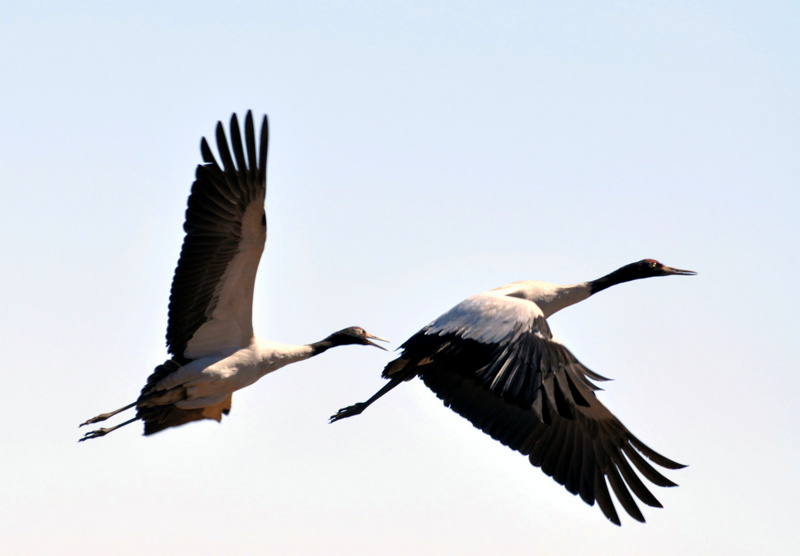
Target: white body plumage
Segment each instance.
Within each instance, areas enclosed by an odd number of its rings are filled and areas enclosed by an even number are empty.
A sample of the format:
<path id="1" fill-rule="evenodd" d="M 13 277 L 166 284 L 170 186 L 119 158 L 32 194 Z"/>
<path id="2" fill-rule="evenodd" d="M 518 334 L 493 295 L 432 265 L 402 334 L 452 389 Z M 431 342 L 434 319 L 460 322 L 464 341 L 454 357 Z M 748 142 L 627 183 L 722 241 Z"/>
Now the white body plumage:
<path id="1" fill-rule="evenodd" d="M 179 409 L 192 409 L 215 405 L 237 390 L 250 386 L 264 376 L 286 365 L 304 360 L 313 355 L 313 348 L 308 345 L 290 345 L 274 342 L 254 339 L 249 346 L 234 351 L 227 355 L 215 355 L 202 357 L 191 361 L 155 384 L 153 388 L 153 392 L 163 392 L 164 396 L 154 395 L 150 403 L 163 404 L 170 397 L 180 396 L 173 402 Z"/>

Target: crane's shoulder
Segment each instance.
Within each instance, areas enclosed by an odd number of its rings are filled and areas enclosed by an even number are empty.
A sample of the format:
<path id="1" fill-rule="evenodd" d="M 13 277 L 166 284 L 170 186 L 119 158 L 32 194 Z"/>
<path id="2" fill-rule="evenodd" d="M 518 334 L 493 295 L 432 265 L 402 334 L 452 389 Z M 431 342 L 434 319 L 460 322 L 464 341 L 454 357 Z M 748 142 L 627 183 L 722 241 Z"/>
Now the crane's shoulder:
<path id="1" fill-rule="evenodd" d="M 471 296 L 458 304 L 429 324 L 422 332 L 427 335 L 438 335 L 453 334 L 465 339 L 471 339 L 484 343 L 501 343 L 511 340 L 520 333 L 534 329 L 546 329 L 543 312 L 536 304 L 521 298 L 507 295 L 495 290 Z"/>

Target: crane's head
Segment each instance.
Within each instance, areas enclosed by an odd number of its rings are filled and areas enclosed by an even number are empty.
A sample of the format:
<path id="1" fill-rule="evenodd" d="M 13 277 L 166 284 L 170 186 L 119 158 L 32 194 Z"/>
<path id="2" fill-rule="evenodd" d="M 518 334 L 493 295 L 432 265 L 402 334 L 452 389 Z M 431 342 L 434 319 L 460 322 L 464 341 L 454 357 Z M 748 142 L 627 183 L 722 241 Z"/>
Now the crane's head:
<path id="1" fill-rule="evenodd" d="M 371 341 L 372 340 L 387 342 L 388 340 L 371 334 L 367 332 L 362 328 L 357 326 L 353 326 L 341 330 L 330 335 L 326 340 L 330 342 L 332 346 L 357 344 L 362 345 L 370 345 L 385 350 L 384 347 Z"/>
<path id="2" fill-rule="evenodd" d="M 666 266 L 654 259 L 645 259 L 627 265 L 599 279 L 589 282 L 592 294 L 596 293 L 616 284 L 639 279 L 659 276 L 680 275 L 696 275 L 694 271 L 678 269 Z"/>
<path id="3" fill-rule="evenodd" d="M 638 273 L 640 278 L 659 276 L 678 275 L 696 275 L 697 273 L 693 271 L 674 268 L 664 265 L 658 261 L 653 259 L 644 259 L 622 268 L 626 268 L 633 267 L 634 272 Z"/>

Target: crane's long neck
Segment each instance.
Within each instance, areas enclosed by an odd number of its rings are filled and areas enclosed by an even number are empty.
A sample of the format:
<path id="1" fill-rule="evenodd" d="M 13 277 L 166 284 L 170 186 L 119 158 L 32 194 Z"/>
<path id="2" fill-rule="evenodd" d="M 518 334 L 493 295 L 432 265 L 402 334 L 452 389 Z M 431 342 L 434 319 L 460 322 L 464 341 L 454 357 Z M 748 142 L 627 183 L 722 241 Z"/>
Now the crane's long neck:
<path id="1" fill-rule="evenodd" d="M 331 348 L 339 346 L 357 343 L 352 335 L 348 335 L 348 329 L 344 329 L 330 335 L 322 340 L 312 343 L 307 346 L 311 351 L 310 357 L 318 355 L 326 351 Z"/>
<path id="2" fill-rule="evenodd" d="M 284 366 L 308 359 L 314 355 L 311 345 L 303 345 L 285 344 L 267 340 L 258 340 L 250 351 L 253 354 L 251 359 L 244 360 L 241 364 L 243 367 L 249 363 L 258 369 L 260 376 L 274 371 Z M 234 357 L 238 357 L 243 358 L 243 355 L 234 354 Z"/>
<path id="3" fill-rule="evenodd" d="M 267 340 L 262 340 L 258 342 L 261 361 L 268 363 L 266 367 L 271 370 L 293 363 L 305 360 L 320 354 L 335 346 L 340 344 L 328 337 L 320 341 L 307 344 L 283 344 Z"/>
<path id="4" fill-rule="evenodd" d="M 341 344 L 336 343 L 329 338 L 321 340 L 307 345 L 311 350 L 309 357 L 312 357 L 320 354 L 335 346 L 339 345 Z"/>
<path id="5" fill-rule="evenodd" d="M 645 277 L 632 265 L 626 265 L 598 279 L 589 282 L 590 290 L 590 296 L 610 287 L 625 282 L 640 279 Z"/>

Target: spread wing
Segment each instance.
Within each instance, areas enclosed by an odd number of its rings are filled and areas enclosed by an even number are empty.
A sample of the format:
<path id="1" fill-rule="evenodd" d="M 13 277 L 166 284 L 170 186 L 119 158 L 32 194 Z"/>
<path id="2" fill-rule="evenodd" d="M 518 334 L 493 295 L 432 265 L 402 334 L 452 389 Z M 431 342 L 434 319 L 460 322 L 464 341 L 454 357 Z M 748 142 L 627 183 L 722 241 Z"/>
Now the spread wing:
<path id="1" fill-rule="evenodd" d="M 596 387 L 590 380 L 606 380 L 581 364 L 566 347 L 554 340 L 541 310 L 532 302 L 489 292 L 471 297 L 447 312 L 402 345 L 403 355 L 385 367 L 384 376 L 410 378 L 417 375 L 449 407 L 498 441 L 527 456 L 531 462 L 590 505 L 596 502 L 609 520 L 620 523 L 608 486 L 625 509 L 634 519 L 645 521 L 631 493 L 647 505 L 661 507 L 634 469 L 658 486 L 675 486 L 644 459 L 666 468 L 677 469 L 683 466 L 658 454 L 635 437 L 595 396 Z"/>
<path id="2" fill-rule="evenodd" d="M 232 154 L 221 121 L 216 126 L 216 141 L 222 165 L 217 162 L 204 138 L 200 145 L 204 163 L 198 166 L 188 201 L 184 226 L 186 234 L 171 288 L 167 334 L 168 350 L 182 362 L 207 355 L 225 353 L 248 345 L 253 336 L 252 319 L 252 305 L 255 277 L 266 239 L 266 221 L 264 207 L 266 188 L 266 165 L 268 142 L 268 123 L 265 115 L 262 121 L 260 139 L 257 143 L 252 113 L 248 111 L 245 121 L 245 139 L 243 144 L 237 117 L 233 115 L 230 122 Z"/>

